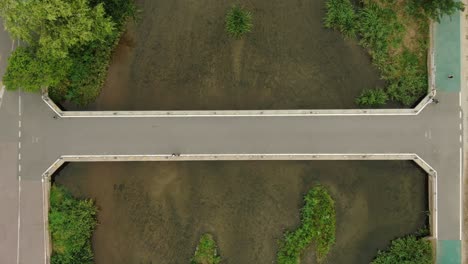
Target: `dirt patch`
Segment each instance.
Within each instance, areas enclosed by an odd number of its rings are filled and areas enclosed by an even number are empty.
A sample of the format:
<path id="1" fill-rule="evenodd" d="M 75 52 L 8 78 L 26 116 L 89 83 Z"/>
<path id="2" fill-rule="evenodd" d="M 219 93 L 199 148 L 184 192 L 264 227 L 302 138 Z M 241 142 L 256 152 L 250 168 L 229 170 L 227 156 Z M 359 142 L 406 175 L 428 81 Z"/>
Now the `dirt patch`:
<path id="1" fill-rule="evenodd" d="M 95 104 L 88 107 L 87 110 L 138 110 L 279 109 L 318 108 L 354 108 L 354 98 L 364 89 L 384 85 L 365 50 L 359 47 L 355 40 L 345 40 L 341 34 L 323 27 L 325 1 L 303 0 L 282 1 L 260 0 L 254 1 L 242 0 L 237 2 L 253 13 L 254 29 L 241 40 L 235 40 L 227 36 L 224 30 L 224 16 L 232 3 L 226 1 L 204 0 L 195 1 L 175 0 L 171 1 L 155 0 L 140 0 L 137 5 L 142 11 L 141 17 L 136 26 L 128 29 L 127 34 L 134 36 L 135 47 L 121 52 L 122 47 L 115 53 L 103 91 Z"/>
<path id="2" fill-rule="evenodd" d="M 77 196 L 94 198 L 100 209 L 99 224 L 93 237 L 93 244 L 97 264 L 114 263 L 187 263 L 192 255 L 201 233 L 209 232 L 214 235 L 225 263 L 272 263 L 275 259 L 278 241 L 286 230 L 294 230 L 299 223 L 299 211 L 302 206 L 302 196 L 313 186 L 319 183 L 328 187 L 336 202 L 337 216 L 337 241 L 328 259 L 328 263 L 343 263 L 356 264 L 369 263 L 379 249 L 384 249 L 391 239 L 413 232 L 424 225 L 427 208 L 427 194 L 426 175 L 411 162 L 341 162 L 264 161 L 260 162 L 164 162 L 142 163 L 78 163 L 68 165 L 56 178 L 57 182 L 65 185 Z M 313 263 L 313 250 L 307 250 L 304 263 Z"/>

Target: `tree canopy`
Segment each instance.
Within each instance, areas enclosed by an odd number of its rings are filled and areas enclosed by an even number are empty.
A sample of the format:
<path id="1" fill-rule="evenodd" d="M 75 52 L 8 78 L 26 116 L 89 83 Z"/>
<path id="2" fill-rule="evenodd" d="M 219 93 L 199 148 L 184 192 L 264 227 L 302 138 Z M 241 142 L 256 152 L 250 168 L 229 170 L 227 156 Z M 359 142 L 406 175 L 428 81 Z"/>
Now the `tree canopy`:
<path id="1" fill-rule="evenodd" d="M 9 59 L 7 68 L 3 80 L 5 87 L 10 90 L 21 88 L 27 91 L 38 91 L 46 87 L 53 100 L 58 102 L 68 100 L 79 105 L 84 105 L 93 101 L 98 95 L 105 79 L 113 48 L 117 45 L 120 34 L 124 29 L 128 18 L 134 16 L 136 8 L 132 0 L 1 0 L 0 5 L 0 15 L 5 21 L 5 26 L 12 36 L 20 41 L 20 47 L 13 52 Z"/>
<path id="2" fill-rule="evenodd" d="M 84 45 L 91 42 L 98 41 L 104 42 L 109 35 L 113 33 L 114 28 L 114 24 L 109 17 L 107 17 L 102 3 L 94 6 L 90 5 L 88 0 L 30 0 L 26 1 L 16 0 L 5 0 L 0 5 L 0 14 L 5 20 L 5 26 L 15 39 L 17 38 L 31 46 L 37 46 L 36 52 L 36 56 L 45 57 L 63 58 L 67 56 L 70 48 L 79 45 Z"/>

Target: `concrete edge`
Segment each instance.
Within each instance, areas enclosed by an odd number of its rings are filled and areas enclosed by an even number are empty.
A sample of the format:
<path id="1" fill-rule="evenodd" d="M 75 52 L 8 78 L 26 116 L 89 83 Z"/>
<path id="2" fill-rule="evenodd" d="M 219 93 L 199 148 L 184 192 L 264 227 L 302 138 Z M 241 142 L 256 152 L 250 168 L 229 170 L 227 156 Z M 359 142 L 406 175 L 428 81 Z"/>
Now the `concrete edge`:
<path id="1" fill-rule="evenodd" d="M 418 115 L 427 105 L 431 103 L 433 97 L 435 97 L 435 90 L 432 90 L 429 94 L 425 96 L 415 108 L 411 109 L 319 109 L 277 110 L 204 110 L 150 111 L 63 111 L 49 98 L 47 93 L 43 93 L 42 98 L 45 103 L 59 116 L 63 118 L 92 117 L 179 117 L 249 117 L 272 116 L 358 116 L 413 115 Z"/>
<path id="2" fill-rule="evenodd" d="M 172 156 L 172 154 L 148 155 L 63 155 L 52 164 L 42 175 L 45 191 L 43 192 L 47 195 L 44 205 L 44 222 L 45 226 L 44 230 L 45 242 L 47 246 L 47 258 L 50 259 L 51 249 L 51 240 L 48 228 L 49 195 L 51 184 L 51 177 L 65 162 L 118 162 L 141 161 L 228 161 L 263 160 L 412 160 L 428 174 L 428 183 L 429 187 L 428 194 L 430 215 L 429 216 L 430 228 L 431 235 L 429 239 L 437 240 L 438 235 L 437 216 L 437 172 L 426 162 L 415 153 L 405 153 L 399 154 L 395 153 L 385 154 L 366 153 L 342 154 L 319 154 L 309 153 L 307 154 L 181 154 L 178 156 Z"/>

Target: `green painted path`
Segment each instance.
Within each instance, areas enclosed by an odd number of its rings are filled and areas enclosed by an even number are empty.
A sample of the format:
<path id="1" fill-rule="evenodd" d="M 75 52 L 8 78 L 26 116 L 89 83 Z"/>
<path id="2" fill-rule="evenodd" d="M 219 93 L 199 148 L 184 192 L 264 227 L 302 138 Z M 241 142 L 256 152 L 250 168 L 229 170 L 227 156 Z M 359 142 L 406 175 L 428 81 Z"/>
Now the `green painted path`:
<path id="1" fill-rule="evenodd" d="M 434 34 L 435 56 L 435 84 L 437 91 L 448 92 L 460 92 L 461 86 L 461 27 L 461 14 L 458 12 L 451 16 L 446 16 L 439 22 L 441 23 L 435 25 Z M 461 264 L 461 240 L 437 240 L 437 264 Z M 453 78 L 448 77 L 453 74 Z"/>
<path id="2" fill-rule="evenodd" d="M 439 24 L 436 24 L 434 32 L 435 58 L 435 81 L 436 89 L 440 91 L 453 92 L 459 92 L 461 85 L 461 47 L 460 24 L 461 16 L 458 12 L 454 15 L 442 18 Z M 447 78 L 452 74 L 454 78 Z"/>

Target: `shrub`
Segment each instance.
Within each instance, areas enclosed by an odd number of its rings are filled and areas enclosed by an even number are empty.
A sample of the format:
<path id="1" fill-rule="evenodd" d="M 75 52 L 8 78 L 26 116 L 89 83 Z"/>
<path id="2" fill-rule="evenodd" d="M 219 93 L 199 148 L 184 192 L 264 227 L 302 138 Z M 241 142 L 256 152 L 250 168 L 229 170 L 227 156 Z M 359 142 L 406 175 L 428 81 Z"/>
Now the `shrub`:
<path id="1" fill-rule="evenodd" d="M 414 236 L 406 236 L 408 237 L 399 238 L 392 241 L 390 247 L 387 251 L 379 251 L 377 257 L 373 260 L 371 264 L 388 264 L 403 263 L 426 264 L 433 264 L 433 258 L 431 245 L 429 241 L 423 238 L 419 238 L 419 239 Z"/>
<path id="2" fill-rule="evenodd" d="M 112 21 L 118 26 L 115 32 L 108 36 L 105 45 L 99 42 L 90 42 L 89 44 L 80 46 L 70 51 L 70 55 L 73 65 L 65 78 L 59 84 L 49 87 L 49 95 L 55 101 L 59 101 L 68 100 L 75 104 L 83 106 L 89 104 L 97 98 L 105 81 L 113 49 L 118 43 L 119 38 L 124 29 L 125 22 L 129 17 L 134 16 L 136 11 L 135 6 L 131 0 L 105 0 L 101 1 L 91 1 L 91 5 L 96 5 L 103 4 L 106 13 L 110 14 Z"/>
<path id="3" fill-rule="evenodd" d="M 191 264 L 216 264 L 220 263 L 221 259 L 221 258 L 217 253 L 217 251 L 216 244 L 213 238 L 210 234 L 203 234 L 200 239 L 193 258 L 191 260 Z"/>
<path id="4" fill-rule="evenodd" d="M 349 0 L 330 0 L 326 2 L 326 11 L 327 11 L 325 19 L 325 26 L 328 28 L 332 28 L 341 32 L 348 37 L 355 37 L 355 26 L 356 14 L 352 4 Z"/>
<path id="5" fill-rule="evenodd" d="M 296 264 L 300 262 L 300 255 L 307 246 L 313 242 L 315 243 L 315 248 L 317 260 L 319 263 L 325 258 L 335 241 L 335 209 L 333 200 L 324 187 L 320 186 L 316 186 L 309 191 L 304 198 L 305 204 L 301 211 L 301 225 L 294 231 L 286 233 L 277 254 L 277 264 Z"/>
<path id="6" fill-rule="evenodd" d="M 52 239 L 52 249 L 51 264 L 93 264 L 93 254 L 90 240 L 94 229 L 97 223 L 96 218 L 97 209 L 92 200 L 80 200 L 76 199 L 63 187 L 52 185 L 50 193 L 49 230 L 50 230 Z"/>
<path id="7" fill-rule="evenodd" d="M 246 11 L 238 5 L 235 5 L 231 7 L 226 16 L 226 30 L 229 35 L 235 38 L 240 38 L 246 33 L 250 32 L 253 26 L 252 21 L 252 15 L 250 12 Z"/>
<path id="8" fill-rule="evenodd" d="M 53 85 L 56 85 L 64 79 L 71 65 L 70 60 L 66 58 L 64 59 L 36 57 L 35 49 L 29 45 L 28 47 L 18 47 L 12 54 L 8 60 L 8 66 L 3 77 L 3 82 L 8 90 L 16 90 L 20 88 L 31 92 L 40 91 L 40 89 Z"/>
<path id="9" fill-rule="evenodd" d="M 387 102 L 388 98 L 388 96 L 384 90 L 382 89 L 376 88 L 378 89 L 374 89 L 364 90 L 361 94 L 356 100 L 356 103 L 361 106 L 376 106 L 383 105 Z"/>
<path id="10" fill-rule="evenodd" d="M 6 25 L 11 34 L 26 43 L 27 47 L 18 49 L 11 56 L 4 79 L 6 89 L 14 90 L 20 87 L 28 91 L 37 91 L 47 87 L 51 96 L 54 100 L 69 100 L 76 104 L 85 105 L 91 102 L 97 97 L 104 82 L 112 51 L 117 44 L 121 33 L 128 18 L 134 15 L 136 11 L 132 0 L 80 0 L 28 1 L 6 0 L 0 3 L 0 15 L 5 18 Z"/>

